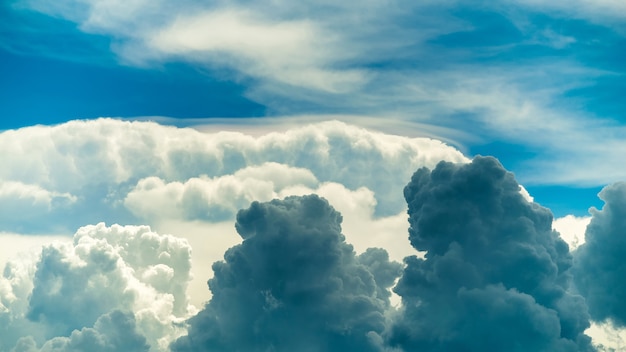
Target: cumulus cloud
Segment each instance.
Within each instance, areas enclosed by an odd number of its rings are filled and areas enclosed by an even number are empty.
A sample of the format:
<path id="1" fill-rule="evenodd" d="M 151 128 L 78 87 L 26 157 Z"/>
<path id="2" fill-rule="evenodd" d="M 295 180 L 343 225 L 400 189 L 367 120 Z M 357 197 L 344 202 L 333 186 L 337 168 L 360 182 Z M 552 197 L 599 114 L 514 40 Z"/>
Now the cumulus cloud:
<path id="1" fill-rule="evenodd" d="M 221 221 L 232 219 L 238 210 L 248 206 L 253 200 L 262 201 L 268 201 L 277 197 L 279 193 L 288 187 L 312 187 L 319 183 L 313 174 L 308 169 L 294 168 L 276 163 L 266 163 L 259 166 L 247 167 L 237 171 L 234 174 L 211 178 L 207 177 L 191 178 L 183 183 L 177 182 L 166 183 L 158 177 L 152 177 L 140 180 L 134 189 L 130 191 L 124 201 L 126 207 L 138 216 L 153 220 L 165 216 L 178 219 Z"/>
<path id="2" fill-rule="evenodd" d="M 136 215 L 153 217 L 158 209 L 152 201 L 165 195 L 157 192 L 177 192 L 192 188 L 203 190 L 197 195 L 188 194 L 183 203 L 189 205 L 199 202 L 207 209 L 213 204 L 207 187 L 233 194 L 238 198 L 226 213 L 247 205 L 244 201 L 256 196 L 266 196 L 243 184 L 252 182 L 261 189 L 279 191 L 291 186 L 301 185 L 312 187 L 315 178 L 318 182 L 336 182 L 354 190 L 364 186 L 374 192 L 377 201 L 376 215 L 391 215 L 402 211 L 405 206 L 398 191 L 415 168 L 422 166 L 434 166 L 439 160 L 462 161 L 467 160 L 459 151 L 438 141 L 424 138 L 409 138 L 382 134 L 337 122 L 317 123 L 279 133 L 271 133 L 258 137 L 233 132 L 203 133 L 196 130 L 162 126 L 152 122 L 127 122 L 110 119 L 75 121 L 56 126 L 37 126 L 0 133 L 0 148 L 3 152 L 4 167 L 0 171 L 0 178 L 4 185 L 19 185 L 34 194 L 47 193 L 41 204 L 47 210 L 49 198 L 51 210 L 73 216 L 56 216 L 56 225 L 69 231 L 85 224 L 103 221 L 114 223 L 138 223 Z M 0 230 L 8 231 L 33 232 L 33 223 L 17 216 Z M 162 215 L 171 209 L 171 205 L 163 204 Z M 44 228 L 36 231 L 51 231 Z"/>
<path id="3" fill-rule="evenodd" d="M 77 198 L 68 193 L 61 193 L 51 192 L 36 185 L 31 185 L 16 181 L 9 182 L 4 182 L 0 184 L 0 198 L 4 201 L 16 203 L 22 200 L 26 202 L 28 206 L 41 206 L 50 209 L 53 202 L 73 202 Z"/>
<path id="4" fill-rule="evenodd" d="M 327 199 L 344 217 L 343 232 L 347 239 L 359 253 L 370 247 L 383 247 L 387 249 L 394 260 L 400 260 L 408 255 L 415 254 L 415 250 L 410 246 L 405 235 L 407 227 L 405 210 L 401 210 L 398 214 L 383 217 L 375 215 L 377 201 L 374 192 L 365 187 L 352 190 L 339 183 L 331 182 L 320 183 L 307 169 L 292 168 L 279 164 L 271 163 L 243 169 L 231 175 L 213 178 L 204 177 L 191 179 L 183 183 L 179 182 L 164 183 L 160 178 L 149 178 L 141 180 L 125 199 L 125 205 L 136 215 L 145 221 L 169 233 L 179 234 L 189 239 L 191 233 L 198 233 L 201 243 L 211 237 L 211 253 L 202 248 L 195 247 L 194 258 L 204 261 L 209 260 L 215 261 L 221 259 L 221 252 L 232 245 L 234 241 L 229 241 L 219 238 L 227 232 L 238 237 L 233 231 L 226 231 L 220 226 L 211 226 L 216 222 L 228 226 L 238 210 L 248 206 L 254 201 L 267 201 L 292 195 L 317 194 Z M 189 226 L 184 226 L 185 230 L 181 230 L 181 222 L 191 223 L 196 230 L 189 231 Z M 193 296 L 205 297 L 196 289 Z M 196 275 L 197 279 L 203 278 Z"/>
<path id="5" fill-rule="evenodd" d="M 462 345 L 472 350 L 508 347 L 517 342 L 532 350 L 588 350 L 591 344 L 583 332 L 589 325 L 585 302 L 569 292 L 571 259 L 567 246 L 551 228 L 560 230 L 570 246 L 580 244 L 582 237 L 571 231 L 566 218 L 554 221 L 500 165 L 488 158 L 478 158 L 470 165 L 460 152 L 438 141 L 380 134 L 338 122 L 319 123 L 255 137 L 233 132 L 210 133 L 164 126 L 153 123 L 101 119 L 92 121 L 76 121 L 52 127 L 39 126 L 0 133 L 0 148 L 8 151 L 0 175 L 0 205 L 7 208 L 1 230 L 52 233 L 95 218 L 129 223 L 148 222 L 184 237 L 186 229 L 194 228 L 194 264 L 216 261 L 225 248 L 232 246 L 212 280 L 211 292 L 220 292 L 190 324 L 189 336 L 174 344 L 181 350 L 193 350 L 191 336 L 225 351 L 239 343 L 223 329 L 245 323 L 236 319 L 223 321 L 223 307 L 240 304 L 237 309 L 258 303 L 250 318 L 262 324 L 278 319 L 278 326 L 287 326 L 287 318 L 265 308 L 278 303 L 284 314 L 298 314 L 297 297 L 281 293 L 291 305 L 281 306 L 275 286 L 253 286 L 263 296 L 225 296 L 241 287 L 223 283 L 229 270 L 239 270 L 237 276 L 268 274 L 244 272 L 237 258 L 250 255 L 270 263 L 271 255 L 254 246 L 245 226 L 261 221 L 281 232 L 294 227 L 294 218 L 313 229 L 313 220 L 304 221 L 309 197 L 259 203 L 292 195 L 319 194 L 345 215 L 338 248 L 352 248 L 338 257 L 343 262 L 322 276 L 329 302 L 318 301 L 323 314 L 314 318 L 336 320 L 348 333 L 335 326 L 322 327 L 310 318 L 311 335 L 300 335 L 303 341 L 322 335 L 321 341 L 368 349 L 392 348 L 445 350 Z M 0 281 L 0 336 L 0 350 L 70 350 L 96 342 L 92 350 L 118 350 L 122 340 L 135 345 L 137 349 L 163 350 L 185 330 L 181 322 L 194 312 L 187 290 L 191 282 L 190 244 L 174 237 L 157 235 L 146 227 L 97 226 L 79 229 L 72 243 L 45 245 L 40 255 L 10 260 Z M 396 318 L 391 312 L 389 287 L 393 285 L 399 267 L 389 261 L 416 254 L 406 260 L 406 269 L 396 290 L 404 304 Z M 283 349 L 298 343 L 272 331 L 262 336 L 256 326 L 247 331 L 268 347 L 284 339 Z M 252 205 L 251 209 L 266 209 L 262 220 L 238 217 L 239 242 L 231 223 L 238 209 Z M 207 292 L 208 264 L 194 269 L 196 290 Z M 407 237 L 406 205 L 399 190 L 415 169 L 426 166 L 415 174 L 406 190 L 411 228 Z M 328 303 L 354 308 L 354 316 L 322 309 Z M 608 206 L 594 214 L 597 229 L 606 219 Z M 346 288 L 347 277 L 360 279 L 355 288 Z M 464 324 L 472 316 L 481 316 L 480 324 Z M 36 229 L 27 219 L 46 220 Z M 25 216 L 6 216 L 11 211 L 26 211 Z M 328 214 L 321 221 L 340 223 Z M 486 336 L 482 344 L 469 336 Z M 515 326 L 517 332 L 500 329 L 504 326 Z M 521 333 L 533 336 L 519 343 Z M 285 266 L 297 259 L 285 256 Z M 501 332 L 495 335 L 480 335 L 492 330 Z M 283 245 L 295 249 L 296 240 Z M 575 219 L 577 229 L 586 219 Z M 461 164 L 439 163 L 441 159 Z M 388 251 L 366 248 L 385 247 Z M 197 304 L 208 297 L 192 300 Z M 111 329 L 117 323 L 123 330 Z"/>
<path id="6" fill-rule="evenodd" d="M 171 346 L 174 351 L 292 351 L 343 351 L 348 350 L 375 351 L 386 322 L 385 312 L 389 307 L 389 288 L 400 273 L 400 263 L 391 262 L 383 249 L 370 249 L 358 257 L 341 233 L 341 215 L 331 207 L 327 201 L 314 195 L 299 197 L 290 197 L 265 203 L 254 202 L 250 207 L 238 212 L 236 226 L 243 242 L 227 251 L 223 260 L 212 265 L 215 275 L 208 283 L 214 296 L 199 314 L 190 320 L 188 336 L 182 337 Z"/>
<path id="7" fill-rule="evenodd" d="M 425 138 L 408 138 L 374 132 L 339 122 L 324 122 L 253 136 L 232 132 L 202 132 L 191 129 L 168 127 L 149 122 L 132 122 L 109 119 L 74 121 L 55 126 L 37 126 L 0 133 L 0 148 L 5 166 L 0 171 L 0 180 L 45 191 L 51 198 L 50 207 L 45 203 L 39 207 L 29 206 L 20 214 L 0 223 L 0 231 L 27 234 L 68 234 L 87 223 L 150 224 L 155 230 L 188 239 L 193 244 L 194 278 L 188 287 L 192 302 L 197 306 L 207 301 L 206 278 L 212 275 L 201 270 L 220 258 L 224 250 L 237 243 L 239 238 L 232 227 L 235 213 L 255 200 L 264 201 L 287 196 L 317 193 L 325 197 L 344 214 L 344 233 L 359 253 L 372 246 L 387 248 L 392 258 L 397 261 L 414 252 L 413 247 L 407 246 L 405 204 L 400 191 L 413 171 L 420 166 L 432 167 L 441 159 L 462 162 L 467 160 L 459 151 L 441 142 Z M 7 199 L 3 206 L 12 211 L 17 207 Z"/>
<path id="8" fill-rule="evenodd" d="M 589 325 L 587 311 L 583 299 L 568 292 L 572 259 L 567 246 L 551 228 L 552 216 L 548 210 L 525 199 L 516 180 L 494 158 L 476 157 L 471 164 L 459 165 L 441 161 L 432 171 L 426 168 L 419 169 L 413 176 L 404 193 L 409 206 L 410 242 L 417 250 L 426 251 L 424 259 L 414 256 L 405 258 L 406 268 L 395 290 L 402 298 L 403 309 L 390 334 L 390 344 L 409 350 L 447 351 L 452 350 L 481 351 L 489 350 L 582 351 L 592 350 L 590 340 L 583 332 Z"/>
<path id="9" fill-rule="evenodd" d="M 342 231 L 347 241 L 353 245 L 358 254 L 371 247 L 381 247 L 386 249 L 393 260 L 401 261 L 405 256 L 415 254 L 415 249 L 410 246 L 406 234 L 408 228 L 405 210 L 395 215 L 380 217 L 374 216 L 376 200 L 372 191 L 364 187 L 351 190 L 340 184 L 326 182 L 315 187 L 295 186 L 287 187 L 270 199 L 294 195 L 305 195 L 314 193 L 326 198 L 332 206 L 343 214 Z M 194 250 L 192 254 L 192 273 L 194 277 L 189 286 L 191 302 L 197 306 L 203 305 L 210 297 L 210 293 L 206 288 L 207 270 L 214 261 L 222 260 L 224 251 L 240 242 L 241 238 L 236 232 L 231 219 L 217 223 L 209 216 L 210 220 L 204 220 L 206 213 L 191 212 L 202 216 L 192 221 L 187 217 L 179 218 L 179 213 L 174 211 L 170 213 L 163 212 L 159 217 L 145 219 L 161 232 L 174 234 L 188 239 Z M 225 200 L 222 206 L 228 209 L 232 204 L 231 200 Z M 250 202 L 245 202 L 244 207 L 250 206 Z M 165 202 L 166 198 L 159 198 Z M 172 196 L 172 201 L 177 198 Z M 155 204 L 160 204 L 154 199 Z"/>
<path id="10" fill-rule="evenodd" d="M 600 192 L 599 196 L 605 203 L 601 210 L 591 208 L 592 217 L 585 234 L 585 243 L 579 247 L 575 254 L 575 279 L 576 287 L 586 299 L 589 307 L 589 311 L 593 319 L 597 321 L 609 320 L 617 327 L 626 328 L 626 305 L 623 298 L 626 294 L 626 288 L 623 284 L 626 269 L 623 264 L 626 251 L 626 183 L 620 182 L 606 187 Z"/>
<path id="11" fill-rule="evenodd" d="M 0 351 L 116 351 L 164 351 L 171 347 L 176 351 L 357 350 L 381 351 L 422 349 L 440 351 L 464 348 L 469 351 L 521 349 L 541 351 L 591 351 L 593 347 L 584 332 L 590 324 L 584 299 L 569 292 L 572 260 L 567 245 L 553 229 L 551 212 L 535 203 L 511 175 L 495 159 L 478 157 L 471 163 L 430 162 L 423 154 L 413 163 L 430 166 L 418 170 L 405 189 L 410 229 L 407 243 L 406 214 L 376 215 L 379 199 L 393 199 L 379 196 L 382 186 L 371 183 L 352 188 L 334 180 L 358 186 L 362 182 L 349 179 L 350 173 L 372 168 L 370 157 L 384 159 L 412 155 L 419 147 L 399 148 L 395 142 L 429 142 L 402 138 L 376 145 L 377 135 L 357 129 L 358 139 L 326 130 L 318 136 L 305 129 L 255 138 L 232 133 L 227 140 L 238 147 L 207 148 L 196 154 L 180 157 L 180 166 L 207 155 L 213 168 L 187 170 L 169 167 L 168 148 L 155 147 L 146 157 L 160 161 L 139 165 L 123 161 L 129 167 L 145 167 L 159 176 L 134 177 L 134 169 L 118 173 L 105 189 L 122 188 L 109 198 L 143 220 L 187 228 L 205 222 L 230 220 L 238 207 L 249 207 L 237 213 L 235 229 L 243 241 L 225 252 L 224 260 L 215 263 L 209 284 L 213 297 L 185 326 L 184 320 L 196 313 L 186 292 L 191 279 L 191 248 L 186 240 L 157 234 L 145 226 L 86 226 L 77 231 L 72 241 L 44 246 L 40 254 L 10 260 L 0 280 Z M 604 229 L 609 214 L 616 215 L 623 186 L 618 185 L 603 191 L 607 207 L 594 213 L 597 228 Z M 194 238 L 198 253 L 221 250 L 209 231 Z M 390 289 L 402 273 L 395 291 L 403 300 L 398 312 L 392 306 Z M 360 161 L 345 171 L 332 164 L 335 157 L 349 159 Z M 65 193 L 74 195 L 90 185 L 87 179 L 83 185 L 68 184 Z M 194 271 L 201 282 L 211 275 L 208 265 Z M 46 188 L 61 188 L 65 180 L 49 178 Z M 102 153 L 118 162 L 129 155 L 120 150 L 116 154 Z M 353 219 L 342 229 L 342 216 L 330 204 Z M 62 194 L 63 188 L 53 191 L 25 187 L 45 194 Z M 322 168 L 319 160 L 327 160 L 334 172 Z M 403 266 L 390 260 L 409 255 Z M 190 139 L 171 138 L 169 143 L 189 143 Z M 181 129 L 168 128 L 164 136 L 181 133 Z M 293 155 L 294 149 L 305 138 L 311 138 Z M 313 192 L 329 199 L 301 196 Z M 261 150 L 271 155 L 273 147 L 277 155 L 261 157 Z M 183 129 L 190 136 L 204 134 Z M 115 126 L 120 121 L 102 120 Z"/>
<path id="12" fill-rule="evenodd" d="M 563 217 L 555 219 L 553 223 L 553 228 L 560 233 L 561 237 L 569 246 L 571 251 L 585 243 L 585 232 L 587 227 L 591 220 L 590 216 L 582 217 L 578 217 L 571 215 L 567 215 Z"/>
<path id="13" fill-rule="evenodd" d="M 7 244 L 7 245 L 0 246 L 0 268 L 4 268 L 5 264 L 10 260 L 29 252 L 40 252 L 42 247 L 53 242 L 70 242 L 73 237 L 59 234 L 59 235 L 46 234 L 40 235 L 30 235 L 26 236 L 22 234 L 12 233 L 0 232 L 0 243 Z"/>
<path id="14" fill-rule="evenodd" d="M 165 351 L 170 341 L 182 333 L 180 323 L 195 310 L 189 305 L 186 290 L 190 268 L 190 248 L 186 240 L 152 232 L 148 226 L 106 226 L 101 224 L 80 228 L 75 235 L 72 243 L 60 242 L 45 246 L 39 255 L 21 257 L 8 262 L 0 279 L 0 319 L 3 323 L 0 329 L 0 350 L 7 351 L 14 347 L 16 351 L 114 351 L 118 350 L 141 351 Z"/>
<path id="15" fill-rule="evenodd" d="M 614 352 L 626 350 L 626 329 L 616 327 L 616 326 L 609 321 L 600 323 L 596 322 L 592 322 L 591 327 L 585 332 L 592 337 L 594 346 L 599 352 Z"/>

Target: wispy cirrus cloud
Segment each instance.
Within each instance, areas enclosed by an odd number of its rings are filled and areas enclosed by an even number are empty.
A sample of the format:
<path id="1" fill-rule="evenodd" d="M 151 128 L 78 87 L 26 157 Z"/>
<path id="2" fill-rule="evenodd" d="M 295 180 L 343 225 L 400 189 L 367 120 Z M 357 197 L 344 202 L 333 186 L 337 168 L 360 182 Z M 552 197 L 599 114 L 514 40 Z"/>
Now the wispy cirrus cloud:
<path id="1" fill-rule="evenodd" d="M 231 66 L 252 77 L 275 80 L 286 85 L 313 89 L 333 93 L 339 93 L 353 90 L 367 81 L 366 71 L 357 69 L 334 69 L 333 67 L 340 58 L 333 52 L 339 45 L 333 38 L 334 34 L 308 20 L 273 21 L 269 19 L 263 18 L 249 10 L 239 9 L 229 9 L 208 12 L 190 17 L 178 18 L 168 27 L 155 33 L 147 39 L 148 47 L 156 51 L 157 55 L 188 60 L 201 65 L 205 64 L 225 66 Z"/>
<path id="2" fill-rule="evenodd" d="M 526 162 L 502 152 L 524 183 L 565 184 L 580 186 L 591 186 L 615 181 L 626 174 L 619 161 L 624 138 L 623 107 L 618 93 L 626 69 L 619 58 L 624 36 L 619 20 L 623 4 L 615 1 L 577 1 L 575 6 L 561 2 L 511 1 L 496 3 L 445 1 L 447 2 L 367 1 L 356 6 L 315 1 L 294 4 L 273 1 L 219 2 L 208 5 L 193 1 L 148 3 L 144 1 L 116 2 L 67 0 L 53 3 L 35 0 L 14 2 L 17 7 L 30 9 L 76 23 L 80 31 L 110 38 L 112 51 L 122 63 L 150 69 L 178 61 L 196 67 L 207 75 L 243 83 L 247 97 L 265 106 L 268 115 L 345 114 L 416 122 L 470 131 L 474 139 L 461 141 L 470 153 L 485 144 L 503 142 L 534 157 Z"/>

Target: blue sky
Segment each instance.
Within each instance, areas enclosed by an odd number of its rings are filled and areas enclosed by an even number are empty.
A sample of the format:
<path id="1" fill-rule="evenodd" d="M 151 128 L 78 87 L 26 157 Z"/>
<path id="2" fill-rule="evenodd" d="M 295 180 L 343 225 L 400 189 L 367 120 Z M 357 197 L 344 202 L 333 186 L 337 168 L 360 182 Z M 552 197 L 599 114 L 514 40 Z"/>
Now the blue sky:
<path id="1" fill-rule="evenodd" d="M 577 7 L 558 1 L 548 5 L 532 1 L 418 3 L 398 2 L 388 8 L 372 1 L 359 8 L 318 3 L 284 6 L 277 3 L 217 4 L 206 7 L 189 0 L 172 10 L 164 1 L 143 12 L 141 0 L 124 4 L 63 1 L 56 3 L 32 0 L 2 2 L 0 109 L 2 130 L 38 124 L 54 124 L 78 118 L 166 116 L 173 125 L 178 118 L 317 116 L 332 115 L 359 124 L 358 116 L 375 118 L 384 126 L 390 120 L 420 123 L 413 134 L 440 136 L 460 147 L 469 155 L 494 155 L 516 174 L 541 203 L 551 207 L 558 216 L 569 212 L 584 216 L 589 205 L 598 205 L 596 195 L 602 186 L 626 176 L 622 161 L 626 104 L 621 96 L 626 89 L 626 39 L 620 2 L 577 2 Z"/>
<path id="2" fill-rule="evenodd" d="M 598 351 L 626 349 L 626 318 L 620 305 L 622 292 L 626 201 L 626 2 L 617 0 L 471 0 L 366 0 L 358 2 L 259 0 L 8 0 L 0 2 L 0 233 L 0 352 L 61 350 L 188 351 L 276 350 L 373 351 L 509 350 L 515 346 L 534 351 Z M 521 185 L 547 210 L 532 203 Z M 454 307 L 450 315 L 439 312 Z"/>

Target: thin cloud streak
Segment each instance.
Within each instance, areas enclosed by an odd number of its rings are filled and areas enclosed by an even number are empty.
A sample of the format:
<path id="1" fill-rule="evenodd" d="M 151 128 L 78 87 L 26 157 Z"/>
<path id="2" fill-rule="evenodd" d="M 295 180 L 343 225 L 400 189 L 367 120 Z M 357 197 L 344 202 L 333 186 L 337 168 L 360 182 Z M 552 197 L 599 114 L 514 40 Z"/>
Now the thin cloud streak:
<path id="1" fill-rule="evenodd" d="M 139 0 L 126 3 L 91 1 L 79 2 L 68 0 L 52 4 L 36 0 L 18 2 L 19 6 L 73 21 L 86 33 L 108 36 L 113 39 L 112 49 L 123 63 L 149 68 L 172 62 L 184 62 L 245 84 L 247 97 L 266 106 L 268 114 L 274 116 L 334 115 L 355 116 L 414 122 L 441 127 L 440 134 L 448 140 L 458 140 L 458 133 L 446 133 L 445 128 L 469 132 L 474 138 L 460 141 L 466 150 L 494 141 L 508 141 L 537 155 L 515 170 L 524 183 L 587 186 L 613 182 L 626 176 L 618 150 L 623 150 L 626 131 L 620 116 L 599 116 L 583 107 L 580 99 L 567 96 L 569 92 L 592 86 L 601 79 L 625 73 L 618 67 L 608 66 L 602 58 L 592 62 L 590 52 L 603 54 L 608 43 L 595 42 L 585 34 L 585 26 L 600 26 L 616 40 L 623 39 L 617 22 L 624 4 L 614 1 L 577 1 L 578 7 L 556 2 L 546 5 L 533 0 L 513 1 L 475 8 L 457 1 L 419 3 L 368 1 L 358 6 L 311 1 L 295 4 L 265 1 L 216 3 L 208 7 L 191 0 L 175 5 L 167 0 L 149 4 Z M 574 22 L 570 16 L 591 22 Z"/>

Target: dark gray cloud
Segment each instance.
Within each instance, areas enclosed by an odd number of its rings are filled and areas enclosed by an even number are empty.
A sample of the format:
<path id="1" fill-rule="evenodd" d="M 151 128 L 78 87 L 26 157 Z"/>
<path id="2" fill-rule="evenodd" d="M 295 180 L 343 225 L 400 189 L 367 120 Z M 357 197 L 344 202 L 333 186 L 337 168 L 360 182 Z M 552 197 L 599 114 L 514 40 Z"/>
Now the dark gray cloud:
<path id="1" fill-rule="evenodd" d="M 315 195 L 301 197 L 290 197 L 265 203 L 254 202 L 250 207 L 238 213 L 236 227 L 244 241 L 226 252 L 223 260 L 212 265 L 215 275 L 208 283 L 214 296 L 201 312 L 190 320 L 188 336 L 183 337 L 173 344 L 173 351 L 376 351 L 386 324 L 386 313 L 389 308 L 389 288 L 401 272 L 401 264 L 390 261 L 383 249 L 371 249 L 357 257 L 352 246 L 346 243 L 341 231 L 341 215 L 330 206 L 327 201 Z"/>
<path id="2" fill-rule="evenodd" d="M 626 267 L 623 262 L 626 255 L 626 183 L 622 182 L 605 187 L 598 195 L 606 203 L 601 210 L 591 208 L 592 218 L 585 234 L 585 243 L 579 247 L 575 253 L 575 284 L 580 293 L 586 298 L 590 313 L 593 319 L 599 321 L 609 319 L 617 326 L 626 327 L 626 286 L 623 281 L 626 276 Z"/>
<path id="3" fill-rule="evenodd" d="M 415 248 L 426 253 L 424 259 L 413 256 L 405 259 L 406 268 L 395 290 L 402 298 L 404 308 L 395 322 L 389 336 L 390 345 L 413 351 L 591 351 L 590 339 L 582 332 L 589 326 L 587 310 L 583 299 L 568 292 L 572 259 L 567 246 L 551 228 L 552 216 L 548 209 L 527 201 L 519 192 L 520 188 L 513 175 L 505 170 L 495 158 L 477 157 L 469 164 L 463 165 L 441 162 L 431 171 L 423 167 L 415 173 L 404 192 L 409 207 L 410 241 Z"/>

